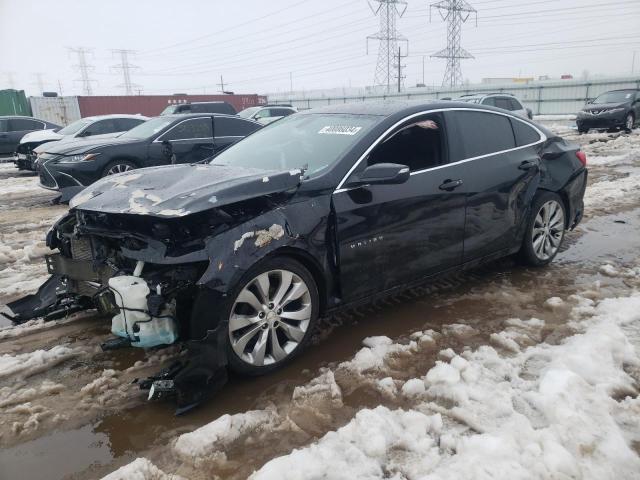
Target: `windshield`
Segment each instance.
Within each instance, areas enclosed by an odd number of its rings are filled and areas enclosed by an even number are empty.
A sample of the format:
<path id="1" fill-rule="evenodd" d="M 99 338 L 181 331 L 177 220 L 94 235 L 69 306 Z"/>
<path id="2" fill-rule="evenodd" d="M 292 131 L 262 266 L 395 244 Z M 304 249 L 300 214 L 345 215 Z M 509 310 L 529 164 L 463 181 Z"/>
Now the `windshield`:
<path id="1" fill-rule="evenodd" d="M 248 118 L 250 117 L 263 107 L 251 107 L 243 110 L 238 113 L 237 115 L 244 118 Z"/>
<path id="2" fill-rule="evenodd" d="M 608 92 L 601 95 L 596 98 L 592 103 L 597 104 L 622 103 L 631 101 L 634 93 L 634 91 L 618 91 Z"/>
<path id="3" fill-rule="evenodd" d="M 150 137 L 161 131 L 175 120 L 174 118 L 162 117 L 157 117 L 149 120 L 120 135 L 120 138 L 141 139 L 145 139 Z"/>
<path id="4" fill-rule="evenodd" d="M 210 162 L 216 164 L 268 170 L 290 170 L 306 167 L 306 176 L 317 175 L 334 163 L 354 144 L 364 136 L 369 129 L 379 121 L 379 117 L 360 115 L 326 114 L 306 114 L 289 116 L 249 136 L 221 153 Z"/>
<path id="5" fill-rule="evenodd" d="M 169 105 L 159 114 L 162 115 L 174 114 L 176 110 L 177 106 L 175 105 Z"/>
<path id="6" fill-rule="evenodd" d="M 85 127 L 92 123 L 92 120 L 81 119 L 71 123 L 57 132 L 57 133 L 61 135 L 70 135 L 74 134 L 78 132 Z"/>

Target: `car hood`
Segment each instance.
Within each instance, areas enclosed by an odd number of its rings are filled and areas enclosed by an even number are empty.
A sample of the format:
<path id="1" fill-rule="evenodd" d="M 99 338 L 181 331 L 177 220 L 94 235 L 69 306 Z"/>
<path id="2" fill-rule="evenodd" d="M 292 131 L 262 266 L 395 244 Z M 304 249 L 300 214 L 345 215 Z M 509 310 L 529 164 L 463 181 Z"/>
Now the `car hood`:
<path id="1" fill-rule="evenodd" d="M 65 137 L 57 133 L 52 129 L 48 129 L 46 130 L 40 130 L 28 133 L 24 135 L 20 141 L 20 144 L 35 142 L 52 141 L 59 140 Z"/>
<path id="2" fill-rule="evenodd" d="M 58 139 L 54 139 L 33 149 L 37 153 L 49 153 L 56 152 L 59 154 L 62 145 L 65 149 L 76 148 L 80 148 L 86 145 L 88 141 L 87 137 L 75 137 L 70 135 L 68 136 L 62 136 Z M 124 132 L 118 132 L 93 136 L 92 136 L 90 141 L 101 141 L 101 145 L 109 142 L 103 141 L 120 135 Z M 53 140 L 57 140 L 57 142 L 53 142 Z"/>
<path id="3" fill-rule="evenodd" d="M 300 170 L 284 171 L 274 171 L 205 164 L 192 164 L 146 168 L 106 177 L 93 184 L 71 199 L 69 204 L 71 208 L 108 213 L 116 213 L 150 215 L 161 217 L 179 217 L 257 197 L 290 190 L 299 186 L 301 174 Z"/>
<path id="4" fill-rule="evenodd" d="M 115 137 L 110 137 L 109 133 L 106 138 L 102 135 L 85 139 L 74 139 L 74 141 L 64 142 L 57 142 L 49 147 L 45 146 L 43 150 L 46 153 L 57 155 L 75 155 L 89 152 L 101 147 L 105 147 L 115 145 L 136 143 L 140 140 L 136 139 Z"/>
<path id="5" fill-rule="evenodd" d="M 590 104 L 584 107 L 583 111 L 589 112 L 607 110 L 611 109 L 616 108 L 626 107 L 628 105 L 625 103 L 609 103 L 607 104 Z"/>

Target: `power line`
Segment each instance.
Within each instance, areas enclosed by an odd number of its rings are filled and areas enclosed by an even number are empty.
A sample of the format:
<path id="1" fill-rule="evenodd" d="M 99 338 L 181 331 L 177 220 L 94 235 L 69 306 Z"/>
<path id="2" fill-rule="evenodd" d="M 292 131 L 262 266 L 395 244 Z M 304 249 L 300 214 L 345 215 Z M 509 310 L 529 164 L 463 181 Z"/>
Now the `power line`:
<path id="1" fill-rule="evenodd" d="M 390 91 L 392 74 L 391 70 L 392 64 L 392 60 L 399 47 L 399 42 L 405 42 L 408 49 L 408 40 L 397 32 L 397 18 L 402 17 L 406 11 L 407 3 L 401 0 L 372 0 L 380 4 L 375 9 L 370 2 L 369 5 L 374 14 L 379 16 L 380 20 L 380 29 L 378 33 L 367 37 L 367 54 L 368 52 L 368 40 L 379 40 L 378 57 L 374 78 L 374 85 L 386 85 L 387 91 Z"/>
<path id="2" fill-rule="evenodd" d="M 128 95 L 134 95 L 133 88 L 140 89 L 140 85 L 132 83 L 131 76 L 131 70 L 138 68 L 138 67 L 129 63 L 129 55 L 136 52 L 132 50 L 122 49 L 115 49 L 111 52 L 120 56 L 120 64 L 111 67 L 115 70 L 120 70 L 123 75 L 123 83 L 117 86 L 120 88 L 124 88 L 125 94 Z"/>
<path id="3" fill-rule="evenodd" d="M 447 63 L 442 85 L 453 87 L 462 84 L 462 74 L 460 60 L 463 59 L 475 58 L 471 54 L 461 47 L 461 42 L 462 24 L 466 22 L 472 14 L 476 14 L 476 23 L 477 21 L 477 12 L 469 3 L 464 0 L 443 0 L 429 6 L 430 14 L 433 7 L 438 10 L 443 20 L 447 21 L 447 47 L 431 55 L 433 57 L 446 59 Z"/>
<path id="4" fill-rule="evenodd" d="M 93 67 L 87 63 L 87 55 L 92 52 L 92 49 L 81 47 L 68 47 L 69 52 L 77 54 L 78 64 L 73 67 L 78 69 L 80 73 L 80 81 L 82 82 L 84 95 L 91 96 L 93 92 L 92 87 L 93 80 L 89 78 L 89 72 L 93 70 Z"/>

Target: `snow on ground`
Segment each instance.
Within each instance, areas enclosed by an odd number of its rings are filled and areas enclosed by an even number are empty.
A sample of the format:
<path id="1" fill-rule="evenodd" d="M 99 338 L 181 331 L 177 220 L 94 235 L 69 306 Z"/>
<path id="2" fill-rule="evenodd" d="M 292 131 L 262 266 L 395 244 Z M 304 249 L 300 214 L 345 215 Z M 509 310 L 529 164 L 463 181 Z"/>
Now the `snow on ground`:
<path id="1" fill-rule="evenodd" d="M 593 314 L 579 322 L 583 331 L 557 345 L 541 344 L 522 349 L 516 343 L 513 357 L 487 346 L 455 356 L 447 362 L 440 361 L 422 377 L 405 382 L 401 392 L 419 401 L 413 408 L 392 410 L 382 406 L 361 410 L 346 426 L 327 434 L 315 443 L 269 462 L 250 477 L 254 480 L 328 478 L 412 478 L 445 479 L 457 478 L 492 479 L 534 478 L 635 479 L 640 471 L 640 459 L 630 444 L 640 438 L 640 378 L 630 376 L 628 369 L 640 367 L 640 344 L 631 345 L 626 330 L 638 331 L 640 318 L 640 293 L 629 297 L 607 299 L 592 307 Z"/>

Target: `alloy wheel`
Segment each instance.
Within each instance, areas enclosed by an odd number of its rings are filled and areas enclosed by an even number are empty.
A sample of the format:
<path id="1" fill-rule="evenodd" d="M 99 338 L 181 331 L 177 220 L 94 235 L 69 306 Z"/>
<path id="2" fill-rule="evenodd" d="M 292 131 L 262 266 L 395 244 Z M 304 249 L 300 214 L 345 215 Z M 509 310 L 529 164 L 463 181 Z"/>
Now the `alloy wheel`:
<path id="1" fill-rule="evenodd" d="M 564 219 L 564 213 L 560 204 L 554 200 L 550 200 L 542 205 L 535 218 L 532 233 L 532 242 L 534 254 L 541 260 L 547 260 L 555 255 L 559 248 L 563 237 L 565 224 Z"/>
<path id="2" fill-rule="evenodd" d="M 262 273 L 246 284 L 238 295 L 232 308 L 229 320 L 229 336 L 232 348 L 241 360 L 253 366 L 261 366 L 270 365 L 285 359 L 297 348 L 304 338 L 309 326 L 312 314 L 312 303 L 309 288 L 302 278 L 291 271 L 280 269 Z"/>
<path id="3" fill-rule="evenodd" d="M 627 130 L 630 131 L 633 129 L 634 121 L 633 115 L 632 114 L 628 114 L 626 118 L 626 125 L 625 125 Z"/>
<path id="4" fill-rule="evenodd" d="M 133 169 L 132 168 L 131 166 L 126 164 L 115 164 L 117 165 L 113 165 L 107 172 L 107 175 L 112 175 L 125 172 Z"/>

